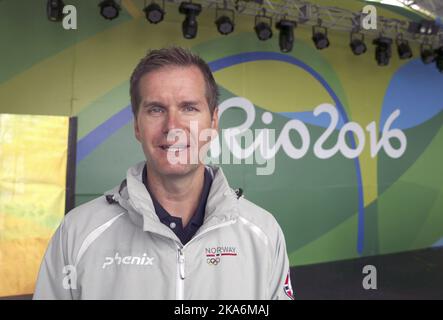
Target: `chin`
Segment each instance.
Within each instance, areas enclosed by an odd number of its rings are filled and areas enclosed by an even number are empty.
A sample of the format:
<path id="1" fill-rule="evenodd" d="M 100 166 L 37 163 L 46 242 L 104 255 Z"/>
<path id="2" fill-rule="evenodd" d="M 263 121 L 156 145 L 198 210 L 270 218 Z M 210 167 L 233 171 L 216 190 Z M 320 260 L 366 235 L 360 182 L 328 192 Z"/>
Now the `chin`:
<path id="1" fill-rule="evenodd" d="M 161 175 L 166 176 L 185 176 L 197 170 L 199 166 L 202 166 L 199 164 L 168 164 L 170 163 L 163 165 L 158 167 L 157 170 Z"/>

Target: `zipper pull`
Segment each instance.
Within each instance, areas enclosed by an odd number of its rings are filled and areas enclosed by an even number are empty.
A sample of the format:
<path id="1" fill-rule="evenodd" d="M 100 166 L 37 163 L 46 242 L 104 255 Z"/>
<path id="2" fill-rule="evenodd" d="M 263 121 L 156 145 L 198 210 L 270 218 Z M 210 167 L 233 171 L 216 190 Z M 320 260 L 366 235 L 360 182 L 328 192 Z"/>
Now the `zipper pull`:
<path id="1" fill-rule="evenodd" d="M 178 251 L 178 259 L 179 267 L 180 277 L 182 280 L 185 279 L 185 258 L 181 248 L 179 248 Z"/>

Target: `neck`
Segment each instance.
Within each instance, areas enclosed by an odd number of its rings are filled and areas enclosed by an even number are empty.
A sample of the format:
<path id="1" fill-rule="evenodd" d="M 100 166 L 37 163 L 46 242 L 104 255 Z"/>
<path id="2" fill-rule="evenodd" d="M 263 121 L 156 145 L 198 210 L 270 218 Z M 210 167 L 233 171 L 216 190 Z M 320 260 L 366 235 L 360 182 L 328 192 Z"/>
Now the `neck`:
<path id="1" fill-rule="evenodd" d="M 150 170 L 149 164 L 147 167 L 147 181 L 149 189 L 163 208 L 173 216 L 182 218 L 183 227 L 186 226 L 192 217 L 199 203 L 204 183 L 204 171 L 205 169 L 203 165 L 199 166 L 196 170 L 191 173 L 184 176 L 168 177 L 161 176 Z"/>

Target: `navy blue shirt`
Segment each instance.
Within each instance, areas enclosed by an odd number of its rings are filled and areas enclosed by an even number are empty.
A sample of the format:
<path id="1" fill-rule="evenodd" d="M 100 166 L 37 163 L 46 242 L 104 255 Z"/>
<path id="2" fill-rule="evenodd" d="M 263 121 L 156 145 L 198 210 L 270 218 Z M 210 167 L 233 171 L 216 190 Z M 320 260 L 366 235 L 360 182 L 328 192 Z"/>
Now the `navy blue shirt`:
<path id="1" fill-rule="evenodd" d="M 181 241 L 184 246 L 195 234 L 202 225 L 204 220 L 206 204 L 212 182 L 212 176 L 205 167 L 204 172 L 204 181 L 203 188 L 199 203 L 193 215 L 184 229 L 181 217 L 175 217 L 169 214 L 161 205 L 150 191 L 147 182 L 147 167 L 145 163 L 142 175 L 142 180 L 152 199 L 155 211 L 161 222 L 170 228 L 177 236 Z"/>

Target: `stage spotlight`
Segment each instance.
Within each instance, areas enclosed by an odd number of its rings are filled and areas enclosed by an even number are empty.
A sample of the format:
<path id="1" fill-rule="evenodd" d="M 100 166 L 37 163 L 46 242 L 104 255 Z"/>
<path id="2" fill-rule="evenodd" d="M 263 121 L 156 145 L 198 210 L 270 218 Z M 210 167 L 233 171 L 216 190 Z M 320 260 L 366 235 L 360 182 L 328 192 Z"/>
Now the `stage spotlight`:
<path id="1" fill-rule="evenodd" d="M 327 35 L 327 29 L 323 27 L 317 26 L 313 26 L 312 31 L 313 34 L 312 39 L 317 49 L 321 50 L 327 48 L 330 44 Z"/>
<path id="2" fill-rule="evenodd" d="M 294 21 L 282 19 L 278 23 L 277 21 L 276 28 L 280 30 L 279 37 L 279 46 L 281 51 L 284 52 L 289 52 L 291 51 L 293 47 L 294 37 L 294 29 L 297 25 L 296 21 Z"/>
<path id="3" fill-rule="evenodd" d="M 360 55 L 366 52 L 367 50 L 367 48 L 364 42 L 364 35 L 361 33 L 359 33 L 351 32 L 350 39 L 350 45 L 351 49 L 355 56 L 356 55 Z"/>
<path id="4" fill-rule="evenodd" d="M 198 28 L 198 24 L 196 18 L 200 13 L 202 9 L 200 4 L 189 2 L 181 2 L 179 9 L 179 13 L 186 15 L 186 17 L 182 24 L 182 31 L 184 38 L 188 39 L 192 39 L 196 37 Z"/>
<path id="5" fill-rule="evenodd" d="M 227 35 L 233 32 L 234 28 L 234 24 L 228 16 L 220 16 L 216 21 L 217 28 L 220 34 L 225 35 Z"/>
<path id="6" fill-rule="evenodd" d="M 379 66 L 384 66 L 388 65 L 391 57 L 392 48 L 391 47 L 392 43 L 392 39 L 385 37 L 381 36 L 373 41 L 373 42 L 376 46 L 375 54 L 375 58 Z"/>
<path id="7" fill-rule="evenodd" d="M 436 58 L 436 51 L 433 50 L 432 45 L 428 44 L 422 44 L 420 48 L 421 58 L 422 62 L 425 64 L 429 64 L 434 62 Z"/>
<path id="8" fill-rule="evenodd" d="M 271 26 L 272 24 L 272 18 L 264 15 L 259 16 L 259 15 L 255 17 L 255 26 L 254 28 L 256 33 L 259 40 L 264 41 L 270 39 L 273 35 Z"/>
<path id="9" fill-rule="evenodd" d="M 234 31 L 234 12 L 235 11 L 224 8 L 225 9 L 216 9 L 216 19 L 215 23 L 220 34 L 224 35 L 228 35 Z"/>
<path id="10" fill-rule="evenodd" d="M 409 32 L 423 35 L 434 35 L 438 34 L 440 26 L 435 21 L 431 20 L 423 20 L 419 22 L 412 21 L 408 23 L 408 30 Z"/>
<path id="11" fill-rule="evenodd" d="M 407 40 L 403 39 L 401 38 L 403 37 L 399 37 L 398 39 L 397 37 L 397 49 L 399 57 L 402 60 L 411 58 L 413 56 L 412 51 Z"/>
<path id="12" fill-rule="evenodd" d="M 118 17 L 120 9 L 120 6 L 113 0 L 105 0 L 99 3 L 100 11 L 100 13 L 104 19 L 112 20 Z"/>
<path id="13" fill-rule="evenodd" d="M 48 0 L 47 3 L 47 16 L 50 21 L 55 21 L 53 22 L 61 21 L 63 18 L 63 10 L 64 4 L 62 0 Z"/>
<path id="14" fill-rule="evenodd" d="M 435 60 L 436 62 L 436 66 L 439 71 L 439 72 L 443 73 L 443 46 L 436 50 L 436 56 Z"/>
<path id="15" fill-rule="evenodd" d="M 150 23 L 155 24 L 156 24 L 162 21 L 164 17 L 165 13 L 161 6 L 153 2 L 152 3 L 145 7 L 143 10 L 145 13 L 146 18 Z"/>

